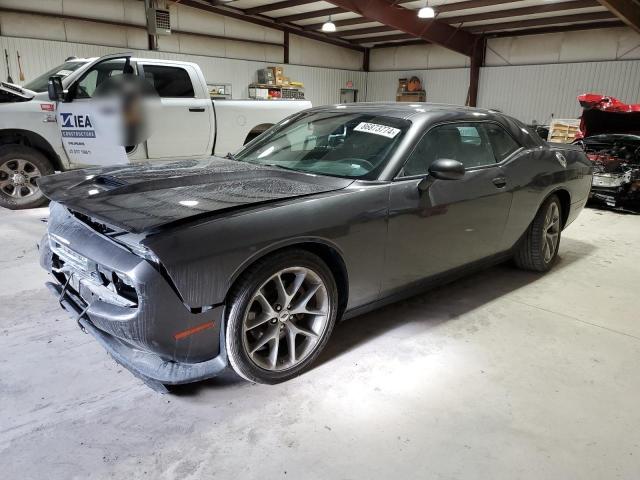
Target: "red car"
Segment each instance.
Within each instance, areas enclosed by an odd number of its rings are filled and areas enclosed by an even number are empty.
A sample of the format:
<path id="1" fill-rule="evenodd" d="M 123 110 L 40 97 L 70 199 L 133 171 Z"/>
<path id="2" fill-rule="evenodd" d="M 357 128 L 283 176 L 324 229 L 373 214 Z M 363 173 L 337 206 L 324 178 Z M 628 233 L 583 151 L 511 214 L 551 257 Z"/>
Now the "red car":
<path id="1" fill-rule="evenodd" d="M 589 158 L 594 164 L 593 180 L 591 197 L 602 202 L 611 207 L 638 207 L 640 203 L 640 104 L 631 105 L 623 103 L 618 99 L 597 94 L 585 94 L 577 97 L 583 109 L 579 134 L 575 142 L 582 145 Z"/>

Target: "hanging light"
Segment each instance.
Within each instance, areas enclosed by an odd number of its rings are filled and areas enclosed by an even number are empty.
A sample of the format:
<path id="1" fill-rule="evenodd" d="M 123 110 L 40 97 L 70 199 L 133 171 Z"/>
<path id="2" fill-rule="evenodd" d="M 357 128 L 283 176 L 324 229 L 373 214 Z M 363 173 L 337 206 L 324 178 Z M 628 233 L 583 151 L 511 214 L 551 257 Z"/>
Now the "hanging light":
<path id="1" fill-rule="evenodd" d="M 336 26 L 332 21 L 331 16 L 329 16 L 327 22 L 325 22 L 322 26 L 321 30 L 324 32 L 330 32 L 328 33 L 336 32 Z"/>
<path id="2" fill-rule="evenodd" d="M 435 18 L 435 10 L 431 7 L 428 5 L 428 1 L 429 0 L 425 1 L 425 7 L 420 8 L 417 14 L 419 18 L 424 19 L 431 19 Z"/>

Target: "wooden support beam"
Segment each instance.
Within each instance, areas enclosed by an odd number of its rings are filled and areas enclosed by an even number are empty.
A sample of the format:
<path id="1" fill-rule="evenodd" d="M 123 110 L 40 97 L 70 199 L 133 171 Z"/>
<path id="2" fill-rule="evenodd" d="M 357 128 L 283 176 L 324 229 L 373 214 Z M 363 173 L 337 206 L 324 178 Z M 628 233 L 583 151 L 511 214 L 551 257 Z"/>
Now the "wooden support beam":
<path id="1" fill-rule="evenodd" d="M 342 20 L 333 20 L 333 22 L 339 29 L 339 27 L 355 25 L 366 23 L 372 23 L 372 20 L 362 17 L 355 18 Z M 320 30 L 324 22 L 302 26 L 306 30 Z"/>
<path id="2" fill-rule="evenodd" d="M 286 32 L 283 32 L 284 39 L 283 50 L 283 63 L 285 64 L 289 64 L 290 62 L 290 36 L 289 31 L 284 31 Z"/>
<path id="3" fill-rule="evenodd" d="M 363 71 L 368 72 L 369 72 L 370 68 L 370 48 L 366 48 L 363 54 Z"/>
<path id="4" fill-rule="evenodd" d="M 258 6 L 256 7 L 244 9 L 244 12 L 249 15 L 253 15 L 292 7 L 309 4 L 311 3 L 315 3 L 319 0 L 287 0 L 285 1 L 281 1 Z"/>
<path id="5" fill-rule="evenodd" d="M 410 40 L 398 42 L 382 43 L 374 45 L 371 49 L 388 48 L 405 46 L 416 45 L 427 45 L 430 43 L 420 39 Z"/>
<path id="6" fill-rule="evenodd" d="M 518 0 L 467 0 L 453 3 L 446 3 L 442 5 L 433 6 L 438 11 L 436 12 L 443 13 L 453 11 L 461 11 L 473 8 L 477 8 L 490 7 L 503 4 L 516 2 Z M 389 0 L 389 3 L 397 5 L 414 2 L 417 0 Z"/>
<path id="7" fill-rule="evenodd" d="M 337 14 L 346 12 L 343 8 L 336 7 L 332 8 L 302 13 L 289 15 L 278 17 L 274 17 L 275 21 L 286 23 L 315 18 L 326 17 Z"/>
<path id="8" fill-rule="evenodd" d="M 358 46 L 348 42 L 342 41 L 337 38 L 331 38 L 327 36 L 308 31 L 294 25 L 284 25 L 269 17 L 257 15 L 247 15 L 241 10 L 229 7 L 218 7 L 195 0 L 181 0 L 179 4 L 202 10 L 269 28 L 282 31 L 312 39 L 318 41 L 358 51 L 363 51 L 363 47 Z"/>
<path id="9" fill-rule="evenodd" d="M 534 35 L 572 31 L 579 31 L 595 29 L 624 27 L 627 25 L 620 20 L 613 20 L 609 21 L 605 21 L 592 23 L 569 25 L 554 26 L 519 30 L 499 32 L 487 35 L 492 38 L 509 37 Z"/>
<path id="10" fill-rule="evenodd" d="M 638 3 L 631 0 L 599 0 L 600 4 L 606 7 L 624 22 L 636 31 L 640 33 L 640 6 Z"/>
<path id="11" fill-rule="evenodd" d="M 387 42 L 397 40 L 404 40 L 416 38 L 411 35 L 402 33 L 404 34 L 396 34 L 383 36 L 369 37 L 356 38 L 351 40 L 354 44 L 363 44 L 383 42 Z"/>
<path id="12" fill-rule="evenodd" d="M 486 48 L 486 38 L 479 38 L 474 45 L 471 57 L 470 74 L 470 80 L 467 101 L 467 106 L 473 107 L 477 107 L 477 103 L 480 77 L 480 70 L 484 63 Z"/>
<path id="13" fill-rule="evenodd" d="M 560 3 L 552 3 L 520 8 L 516 8 L 505 10 L 493 11 L 476 14 L 461 15 L 452 17 L 440 18 L 441 21 L 451 24 L 464 23 L 513 17 L 570 10 L 586 8 L 599 7 L 600 5 L 597 0 L 573 0 Z"/>
<path id="14" fill-rule="evenodd" d="M 615 15 L 609 12 L 597 12 L 593 13 L 568 15 L 517 21 L 496 23 L 466 27 L 466 31 L 479 33 L 501 31 L 531 27 L 556 25 L 565 23 L 568 24 L 574 24 L 579 22 L 583 22 L 615 19 Z"/>
<path id="15" fill-rule="evenodd" d="M 376 27 L 372 27 L 359 29 L 341 30 L 335 32 L 330 34 L 330 36 L 346 37 L 351 36 L 363 35 L 375 33 L 383 33 L 387 32 L 394 31 L 394 29 L 390 27 L 386 26 L 378 26 Z"/>
<path id="16" fill-rule="evenodd" d="M 384 0 L 329 0 L 332 4 L 393 28 L 404 32 L 414 38 L 420 38 L 465 55 L 471 56 L 473 52 L 473 47 L 478 37 L 466 31 L 460 30 L 438 20 L 422 20 L 417 17 L 415 11 L 391 4 Z M 367 43 L 357 39 L 353 43 Z"/>

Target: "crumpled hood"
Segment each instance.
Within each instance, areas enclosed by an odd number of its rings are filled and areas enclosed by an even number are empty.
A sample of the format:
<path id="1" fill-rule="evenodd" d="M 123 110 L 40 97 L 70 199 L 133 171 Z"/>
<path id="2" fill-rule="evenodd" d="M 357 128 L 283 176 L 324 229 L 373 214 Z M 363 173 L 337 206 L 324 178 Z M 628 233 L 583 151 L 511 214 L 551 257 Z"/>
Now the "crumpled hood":
<path id="1" fill-rule="evenodd" d="M 14 102 L 27 101 L 33 98 L 37 93 L 23 88 L 18 85 L 13 84 L 5 82 L 0 82 L 0 102 Z"/>
<path id="2" fill-rule="evenodd" d="M 614 133 L 617 134 L 640 134 L 640 105 L 636 104 L 626 104 L 616 98 L 604 96 L 599 94 L 583 94 L 578 97 L 578 101 L 583 108 L 583 113 L 581 118 L 580 133 L 577 138 L 584 138 L 597 135 Z"/>
<path id="3" fill-rule="evenodd" d="M 135 233 L 139 233 L 194 217 L 199 217 L 252 205 L 342 189 L 351 184 L 352 180 L 295 172 L 273 167 L 268 167 L 216 157 L 200 160 L 187 160 L 168 163 L 144 164 L 77 170 L 40 178 L 38 183 L 43 192 L 49 199 L 61 203 L 71 209 L 116 227 Z"/>

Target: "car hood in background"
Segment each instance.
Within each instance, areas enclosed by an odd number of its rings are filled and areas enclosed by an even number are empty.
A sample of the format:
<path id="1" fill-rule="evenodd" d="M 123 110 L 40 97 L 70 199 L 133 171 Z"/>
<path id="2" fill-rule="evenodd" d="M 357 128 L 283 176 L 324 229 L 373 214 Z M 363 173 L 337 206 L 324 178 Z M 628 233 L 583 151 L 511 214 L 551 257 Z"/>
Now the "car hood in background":
<path id="1" fill-rule="evenodd" d="M 351 184 L 352 180 L 291 171 L 274 167 L 268 167 L 216 157 L 200 160 L 187 160 L 162 164 L 145 164 L 78 170 L 40 178 L 39 184 L 44 194 L 51 200 L 62 203 L 69 208 L 115 227 L 136 233 L 148 231 L 183 220 L 279 200 L 339 190 Z"/>
<path id="2" fill-rule="evenodd" d="M 597 135 L 613 133 L 620 134 L 640 134 L 640 105 L 636 104 L 626 104 L 615 98 L 596 94 L 583 94 L 578 97 L 578 101 L 583 108 L 580 127 L 581 134 L 580 136 L 585 138 Z"/>

